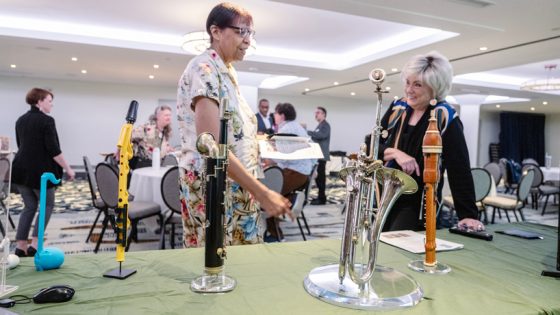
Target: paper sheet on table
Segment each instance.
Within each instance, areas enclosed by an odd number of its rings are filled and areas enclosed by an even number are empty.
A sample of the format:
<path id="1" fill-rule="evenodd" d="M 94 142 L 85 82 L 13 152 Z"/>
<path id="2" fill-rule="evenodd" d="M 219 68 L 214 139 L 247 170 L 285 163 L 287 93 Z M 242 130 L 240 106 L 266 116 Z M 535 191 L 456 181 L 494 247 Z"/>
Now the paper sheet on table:
<path id="1" fill-rule="evenodd" d="M 381 232 L 381 241 L 388 244 L 408 251 L 413 253 L 420 254 L 425 253 L 425 234 L 416 232 L 409 230 L 403 230 L 399 231 Z M 456 243 L 436 238 L 436 251 L 445 251 L 461 249 L 465 246 L 459 243 Z"/>
<path id="2" fill-rule="evenodd" d="M 275 136 L 268 140 L 259 140 L 259 147 L 262 158 L 273 159 L 291 160 L 306 159 L 317 159 L 324 158 L 320 147 L 317 143 L 311 142 L 309 138 L 302 137 L 280 136 Z"/>

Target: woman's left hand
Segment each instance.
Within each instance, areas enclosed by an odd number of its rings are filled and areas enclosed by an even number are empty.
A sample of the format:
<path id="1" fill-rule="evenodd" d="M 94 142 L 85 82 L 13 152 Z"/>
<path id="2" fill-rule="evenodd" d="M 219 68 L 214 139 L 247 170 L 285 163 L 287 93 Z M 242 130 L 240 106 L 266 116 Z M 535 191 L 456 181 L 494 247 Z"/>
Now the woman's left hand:
<path id="1" fill-rule="evenodd" d="M 483 223 L 475 219 L 468 218 L 464 218 L 466 219 L 463 219 L 458 222 L 458 226 L 460 229 L 467 230 L 480 231 L 484 231 L 485 227 Z"/>

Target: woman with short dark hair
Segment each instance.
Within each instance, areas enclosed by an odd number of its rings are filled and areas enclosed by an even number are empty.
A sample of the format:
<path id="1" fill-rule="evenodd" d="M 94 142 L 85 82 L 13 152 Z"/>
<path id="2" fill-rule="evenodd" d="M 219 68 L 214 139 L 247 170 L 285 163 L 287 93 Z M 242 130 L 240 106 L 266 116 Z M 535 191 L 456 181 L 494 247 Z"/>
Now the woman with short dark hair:
<path id="1" fill-rule="evenodd" d="M 27 93 L 26 102 L 31 106 L 30 110 L 19 118 L 16 123 L 16 139 L 18 150 L 13 161 L 12 181 L 20 193 L 24 203 L 24 208 L 19 220 L 16 235 L 16 245 L 15 254 L 21 257 L 31 256 L 35 255 L 38 242 L 38 224 L 39 216 L 37 216 L 32 236 L 32 243 L 28 248 L 28 239 L 29 231 L 39 203 L 40 189 L 40 179 L 43 173 L 50 172 L 54 174 L 56 178 L 61 178 L 65 169 L 69 180 L 74 180 L 75 173 L 66 161 L 61 151 L 54 119 L 48 115 L 53 107 L 53 93 L 45 89 L 33 88 Z M 55 185 L 47 181 L 45 220 L 45 228 L 48 223 L 54 206 Z"/>

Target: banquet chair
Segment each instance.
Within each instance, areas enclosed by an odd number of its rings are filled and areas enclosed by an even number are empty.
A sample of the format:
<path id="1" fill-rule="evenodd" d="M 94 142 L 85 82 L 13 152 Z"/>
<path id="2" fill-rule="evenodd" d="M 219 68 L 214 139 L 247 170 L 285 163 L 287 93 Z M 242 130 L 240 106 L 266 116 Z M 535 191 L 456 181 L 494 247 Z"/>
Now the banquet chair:
<path id="1" fill-rule="evenodd" d="M 539 164 L 535 159 L 531 158 L 527 158 L 523 159 L 521 164 L 523 165 L 528 164 L 533 164 L 539 166 Z"/>
<path id="2" fill-rule="evenodd" d="M 97 195 L 99 194 L 97 183 L 95 176 L 95 172 L 88 157 L 83 155 L 83 160 L 86 173 L 86 177 L 89 185 L 92 204 L 98 211 L 97 215 L 94 221 L 86 238 L 85 242 L 87 243 L 90 239 L 93 232 L 101 215 L 104 214 L 103 221 L 105 221 L 108 215 L 108 208 L 101 198 Z"/>
<path id="3" fill-rule="evenodd" d="M 101 198 L 108 208 L 114 211 L 118 205 L 118 195 L 119 187 L 117 171 L 107 163 L 101 163 L 97 165 L 95 173 Z M 127 236 L 126 249 L 124 250 L 128 251 L 131 240 L 138 241 L 138 232 L 137 228 L 139 221 L 145 218 L 156 216 L 158 217 L 160 225 L 160 229 L 162 228 L 163 218 L 160 207 L 157 203 L 144 201 L 129 201 L 128 206 L 128 216 L 130 220 L 131 229 Z M 103 221 L 102 231 L 95 248 L 94 252 L 97 253 L 100 244 L 108 222 L 108 219 Z"/>
<path id="4" fill-rule="evenodd" d="M 166 232 L 165 228 L 167 225 L 171 225 L 171 227 L 169 235 L 171 248 L 175 248 L 175 225 L 182 225 L 180 196 L 179 177 L 179 166 L 173 166 L 163 175 L 160 188 L 162 198 L 166 206 L 170 211 L 169 215 L 164 219 L 160 233 L 160 249 L 165 249 L 165 236 Z"/>
<path id="5" fill-rule="evenodd" d="M 299 228 L 301 234 L 304 241 L 307 241 L 301 223 L 302 220 L 309 236 L 311 235 L 309 226 L 306 219 L 305 215 L 303 211 L 304 207 L 308 204 L 309 197 L 309 193 L 311 189 L 313 181 L 313 176 L 317 167 L 317 164 L 315 164 L 312 169 L 308 177 L 306 184 L 296 191 L 296 197 L 292 207 L 292 212 L 295 218 Z"/>
<path id="6" fill-rule="evenodd" d="M 284 180 L 282 170 L 279 166 L 272 166 L 264 169 L 264 178 L 259 179 L 261 183 L 271 190 L 276 192 L 280 194 L 282 190 L 283 182 Z M 274 218 L 274 225 L 276 229 L 276 239 L 281 242 L 281 233 L 276 222 L 279 218 Z"/>
<path id="7" fill-rule="evenodd" d="M 500 184 L 500 182 L 502 178 L 502 174 L 503 174 L 499 164 L 494 162 L 491 162 L 486 164 L 483 168 L 487 170 L 491 175 L 493 179 L 496 186 L 497 188 Z"/>
<path id="8" fill-rule="evenodd" d="M 515 199 L 510 198 L 502 196 L 490 196 L 485 198 L 483 202 L 485 206 L 489 206 L 493 207 L 492 219 L 491 223 L 494 223 L 495 215 L 496 211 L 504 210 L 505 211 L 508 222 L 511 222 L 507 211 L 513 211 L 515 217 L 518 222 L 519 220 L 515 211 L 519 211 L 522 221 L 526 220 L 525 219 L 522 210 L 524 203 L 528 196 L 530 192 L 534 176 L 534 171 L 531 169 L 527 169 L 525 173 L 522 174 L 518 187 L 516 197 Z"/>
<path id="9" fill-rule="evenodd" d="M 474 187 L 475 191 L 475 202 L 478 209 L 478 218 L 481 219 L 484 213 L 484 222 L 486 225 L 488 221 L 488 217 L 485 205 L 484 205 L 483 201 L 489 194 L 491 190 L 492 186 L 492 178 L 490 173 L 486 169 L 482 168 L 471 168 L 471 174 L 473 178 Z M 443 199 L 443 203 L 450 211 L 450 218 L 453 218 L 453 214 L 455 210 L 455 208 L 452 196 L 444 196 Z"/>
<path id="10" fill-rule="evenodd" d="M 161 166 L 177 166 L 178 164 L 177 158 L 172 154 L 169 154 L 165 155 L 162 161 Z"/>
<path id="11" fill-rule="evenodd" d="M 9 210 L 6 205 L 4 201 L 9 197 L 10 169 L 10 161 L 6 158 L 0 158 L 0 211 L 4 211 L 8 212 Z M 0 216 L 0 231 L 5 237 L 6 233 L 3 223 L 2 218 L 5 216 Z M 12 229 L 15 229 L 15 225 L 10 214 L 8 213 L 9 224 L 12 226 Z"/>

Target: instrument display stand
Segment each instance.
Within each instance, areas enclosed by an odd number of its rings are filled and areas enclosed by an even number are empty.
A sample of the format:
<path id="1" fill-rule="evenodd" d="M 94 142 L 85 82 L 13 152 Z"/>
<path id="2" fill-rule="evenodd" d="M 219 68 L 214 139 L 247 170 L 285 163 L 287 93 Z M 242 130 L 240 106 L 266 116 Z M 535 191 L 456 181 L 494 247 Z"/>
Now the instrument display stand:
<path id="1" fill-rule="evenodd" d="M 343 280 L 341 285 L 338 277 L 339 271 L 339 264 L 333 264 L 319 267 L 312 270 L 304 280 L 304 287 L 309 294 L 319 299 L 328 303 L 347 308 L 367 310 L 391 310 L 407 308 L 417 305 L 421 300 L 423 296 L 423 291 L 419 284 L 410 276 L 388 267 L 376 266 L 372 278 L 362 289 L 347 276 Z M 360 265 L 356 264 L 356 269 L 359 273 Z"/>
<path id="2" fill-rule="evenodd" d="M 224 293 L 232 291 L 236 285 L 236 280 L 226 275 L 223 270 L 217 273 L 211 273 L 205 270 L 204 274 L 198 277 L 191 282 L 191 291 L 198 293 Z"/>
<path id="3" fill-rule="evenodd" d="M 108 272 L 104 274 L 103 273 L 103 277 L 119 279 L 119 280 L 123 280 L 136 273 L 136 270 L 130 269 L 122 269 L 120 265 L 119 268 Z"/>
<path id="4" fill-rule="evenodd" d="M 441 275 L 449 273 L 452 269 L 448 265 L 437 262 L 432 266 L 431 266 L 424 264 L 424 260 L 414 260 L 416 261 L 411 261 L 408 265 L 409 268 L 415 271 L 424 273 L 431 274 Z"/>

